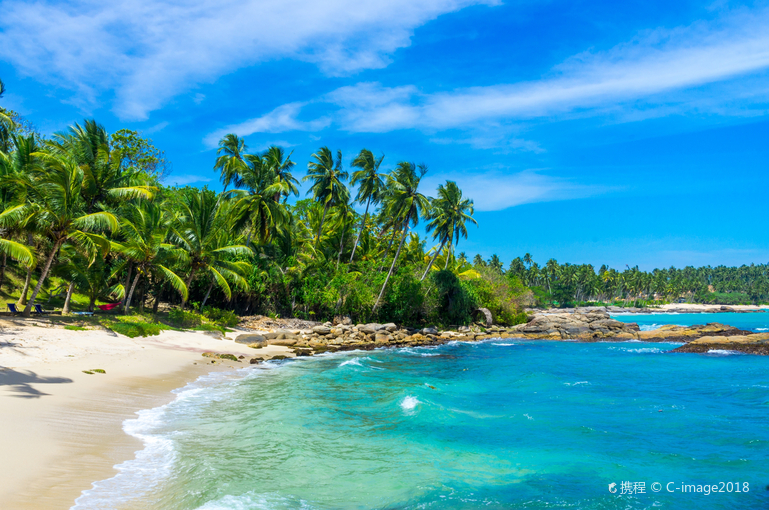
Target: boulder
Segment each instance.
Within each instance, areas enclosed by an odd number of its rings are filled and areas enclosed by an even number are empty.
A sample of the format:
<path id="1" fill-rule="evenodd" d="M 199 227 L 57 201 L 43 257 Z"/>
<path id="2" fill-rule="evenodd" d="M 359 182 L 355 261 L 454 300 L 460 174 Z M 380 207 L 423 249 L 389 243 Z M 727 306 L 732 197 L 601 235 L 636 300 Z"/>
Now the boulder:
<path id="1" fill-rule="evenodd" d="M 423 335 L 436 335 L 438 334 L 438 330 L 436 328 L 432 327 L 427 327 L 422 329 L 420 332 Z"/>
<path id="2" fill-rule="evenodd" d="M 475 319 L 480 319 L 482 323 L 484 323 L 486 327 L 490 327 L 493 323 L 493 317 L 490 311 L 486 308 L 478 308 L 473 314 Z"/>
<path id="3" fill-rule="evenodd" d="M 350 317 L 351 316 L 344 315 L 346 316 L 342 316 L 336 315 L 338 316 L 335 316 L 333 321 L 333 325 L 348 325 L 346 326 L 352 325 L 352 321 Z"/>
<path id="4" fill-rule="evenodd" d="M 320 325 L 322 326 L 316 326 L 312 328 L 312 332 L 313 332 L 320 335 L 326 335 L 330 333 L 331 331 L 330 327 L 329 327 L 325 325 Z"/>
<path id="5" fill-rule="evenodd" d="M 388 323 L 383 325 L 383 329 L 384 329 L 389 332 L 393 332 L 397 330 L 399 328 L 393 323 Z"/>
<path id="6" fill-rule="evenodd" d="M 264 335 L 258 334 L 242 334 L 237 336 L 234 341 L 237 343 L 248 345 L 253 344 L 266 344 L 267 340 Z"/>
<path id="7" fill-rule="evenodd" d="M 267 341 L 270 345 L 287 346 L 293 346 L 297 343 L 297 339 L 289 339 L 285 338 L 283 339 L 279 339 Z"/>

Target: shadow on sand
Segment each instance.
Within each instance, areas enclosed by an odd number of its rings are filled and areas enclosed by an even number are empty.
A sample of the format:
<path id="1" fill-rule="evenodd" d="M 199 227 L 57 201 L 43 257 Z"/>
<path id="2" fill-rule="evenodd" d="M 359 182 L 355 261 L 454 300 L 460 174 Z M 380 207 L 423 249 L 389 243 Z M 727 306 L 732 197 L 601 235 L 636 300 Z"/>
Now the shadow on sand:
<path id="1" fill-rule="evenodd" d="M 61 377 L 42 377 L 31 371 L 18 371 L 13 369 L 0 367 L 0 387 L 8 390 L 11 396 L 19 398 L 39 398 L 48 394 L 37 389 L 32 385 L 41 384 L 51 384 L 72 383 L 72 379 Z"/>

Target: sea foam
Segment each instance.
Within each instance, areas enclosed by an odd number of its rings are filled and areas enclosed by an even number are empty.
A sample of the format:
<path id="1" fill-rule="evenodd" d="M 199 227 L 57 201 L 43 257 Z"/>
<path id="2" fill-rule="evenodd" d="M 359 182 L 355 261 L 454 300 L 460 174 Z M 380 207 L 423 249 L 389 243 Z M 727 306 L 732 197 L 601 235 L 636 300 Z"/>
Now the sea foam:
<path id="1" fill-rule="evenodd" d="M 401 408 L 406 411 L 411 411 L 415 409 L 417 405 L 421 403 L 416 397 L 409 395 L 404 398 L 400 403 Z"/>

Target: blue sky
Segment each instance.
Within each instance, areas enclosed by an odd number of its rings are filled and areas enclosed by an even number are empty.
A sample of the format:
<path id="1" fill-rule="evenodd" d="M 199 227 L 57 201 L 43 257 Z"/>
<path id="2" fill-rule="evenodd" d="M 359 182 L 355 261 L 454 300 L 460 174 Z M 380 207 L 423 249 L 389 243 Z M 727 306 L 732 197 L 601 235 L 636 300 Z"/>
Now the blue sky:
<path id="1" fill-rule="evenodd" d="M 528 251 L 541 263 L 552 257 L 562 262 L 641 266 L 728 265 L 769 261 L 767 192 L 769 156 L 769 2 L 555 1 L 390 0 L 383 2 L 282 0 L 268 1 L 125 0 L 118 5 L 82 0 L 68 2 L 0 0 L 0 75 L 9 90 L 0 105 L 20 111 L 48 134 L 91 116 L 112 130 L 131 127 L 152 138 L 174 164 L 168 183 L 220 187 L 212 170 L 218 138 L 231 131 L 243 136 L 254 151 L 276 143 L 292 151 L 300 177 L 311 154 L 323 144 L 342 151 L 348 163 L 363 146 L 384 155 L 387 169 L 402 160 L 426 163 L 430 169 L 425 182 L 428 195 L 445 179 L 455 179 L 475 203 L 479 225 L 458 247 L 471 255 L 497 253 L 505 262 Z"/>

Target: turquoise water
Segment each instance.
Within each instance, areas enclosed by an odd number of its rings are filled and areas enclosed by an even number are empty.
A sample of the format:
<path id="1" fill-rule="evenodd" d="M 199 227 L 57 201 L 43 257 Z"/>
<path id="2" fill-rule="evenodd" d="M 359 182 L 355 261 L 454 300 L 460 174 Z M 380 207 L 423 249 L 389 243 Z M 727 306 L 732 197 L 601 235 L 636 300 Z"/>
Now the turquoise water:
<path id="1" fill-rule="evenodd" d="M 655 329 L 660 326 L 668 324 L 683 325 L 703 324 L 716 322 L 733 326 L 741 329 L 762 332 L 769 331 L 769 313 L 704 313 L 702 314 L 617 314 L 612 317 L 623 322 L 637 322 L 642 329 Z"/>
<path id="2" fill-rule="evenodd" d="M 126 431 L 143 439 L 147 447 L 134 460 L 121 464 L 118 477 L 98 483 L 79 499 L 75 508 L 222 509 L 642 509 L 756 509 L 769 507 L 769 357 L 743 355 L 666 353 L 676 344 L 599 343 L 493 340 L 480 343 L 453 343 L 438 347 L 385 350 L 319 356 L 208 376 L 178 391 L 176 402 L 145 412 L 125 424 Z M 715 484 L 732 481 L 732 492 L 706 494 L 674 491 L 683 485 Z M 622 482 L 644 483 L 644 493 L 621 495 Z M 735 483 L 748 487 L 749 492 L 734 492 Z M 616 483 L 616 493 L 609 493 L 609 483 Z"/>

